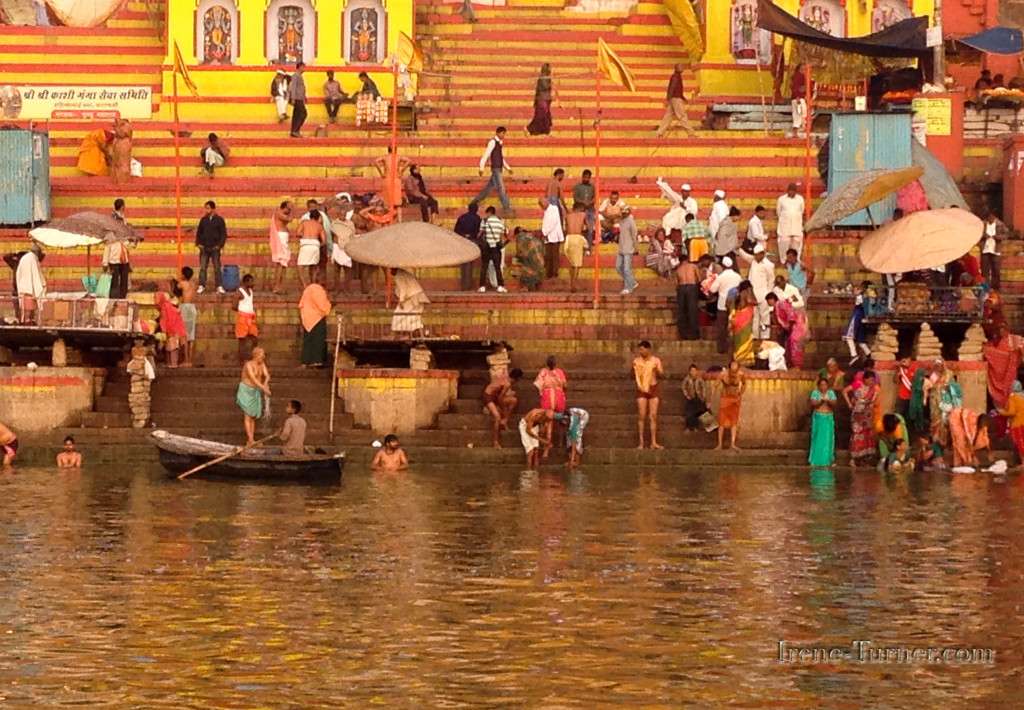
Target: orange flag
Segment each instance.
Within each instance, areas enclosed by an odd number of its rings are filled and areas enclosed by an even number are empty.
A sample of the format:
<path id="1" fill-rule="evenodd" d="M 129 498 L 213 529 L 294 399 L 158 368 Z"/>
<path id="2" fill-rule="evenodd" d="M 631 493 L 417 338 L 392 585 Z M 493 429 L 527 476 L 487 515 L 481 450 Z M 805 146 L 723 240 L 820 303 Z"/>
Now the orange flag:
<path id="1" fill-rule="evenodd" d="M 603 38 L 599 38 L 597 50 L 597 69 L 606 77 L 613 82 L 632 92 L 637 91 L 636 81 L 632 73 L 619 58 Z"/>

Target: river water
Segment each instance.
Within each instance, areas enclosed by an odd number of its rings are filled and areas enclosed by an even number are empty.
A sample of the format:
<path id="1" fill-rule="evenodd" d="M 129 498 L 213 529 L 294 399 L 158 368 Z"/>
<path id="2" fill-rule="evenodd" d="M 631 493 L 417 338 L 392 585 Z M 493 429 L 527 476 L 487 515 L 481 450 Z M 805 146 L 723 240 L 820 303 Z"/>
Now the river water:
<path id="1" fill-rule="evenodd" d="M 953 708 L 1024 707 L 1021 673 L 1024 648 L 1024 479 L 921 474 L 885 479 L 873 473 L 592 470 L 535 474 L 463 468 L 377 476 L 353 469 L 340 487 L 310 488 L 167 481 L 157 468 L 128 472 L 21 469 L 0 479 L 0 706 L 48 708 L 722 708 Z M 879 647 L 993 650 L 970 663 L 881 662 L 878 657 L 837 654 Z M 809 660 L 810 647 L 841 649 L 832 660 Z"/>

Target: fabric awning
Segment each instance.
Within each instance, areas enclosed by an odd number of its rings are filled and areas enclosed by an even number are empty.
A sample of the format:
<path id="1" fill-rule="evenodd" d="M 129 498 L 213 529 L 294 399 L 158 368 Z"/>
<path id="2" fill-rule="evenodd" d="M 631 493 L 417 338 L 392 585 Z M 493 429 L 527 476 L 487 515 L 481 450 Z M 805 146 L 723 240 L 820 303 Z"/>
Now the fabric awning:
<path id="1" fill-rule="evenodd" d="M 926 31 L 929 20 L 925 17 L 914 17 L 899 22 L 879 32 L 855 38 L 839 38 L 820 31 L 781 9 L 768 0 L 758 0 L 758 27 L 801 41 L 839 51 L 874 57 L 918 57 L 926 55 L 933 51 L 926 45 Z"/>
<path id="2" fill-rule="evenodd" d="M 1024 40 L 1020 29 L 997 26 L 977 34 L 957 39 L 957 41 L 984 52 L 1001 55 L 1014 55 L 1024 51 Z"/>

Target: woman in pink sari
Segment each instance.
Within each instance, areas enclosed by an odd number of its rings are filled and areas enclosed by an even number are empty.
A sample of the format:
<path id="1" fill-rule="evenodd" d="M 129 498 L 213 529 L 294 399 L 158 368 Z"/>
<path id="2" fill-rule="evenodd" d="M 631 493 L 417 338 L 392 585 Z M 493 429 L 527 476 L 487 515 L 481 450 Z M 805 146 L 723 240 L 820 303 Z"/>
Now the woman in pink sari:
<path id="1" fill-rule="evenodd" d="M 546 367 L 541 369 L 534 382 L 540 394 L 540 408 L 549 409 L 557 413 L 565 412 L 565 391 L 567 387 L 567 377 L 563 370 L 557 367 L 555 356 L 551 355 L 547 358 Z"/>
<path id="2" fill-rule="evenodd" d="M 805 345 L 809 337 L 808 319 L 805 312 L 795 309 L 788 300 L 781 300 L 774 292 L 769 292 L 764 299 L 773 310 L 773 314 L 778 324 L 786 336 L 786 346 L 791 364 L 796 369 L 802 369 L 804 363 Z"/>
<path id="3" fill-rule="evenodd" d="M 990 442 L 988 433 L 989 417 L 966 407 L 958 407 L 949 413 L 949 427 L 953 450 L 953 467 L 978 467 L 980 463 L 977 451 L 990 449 Z"/>

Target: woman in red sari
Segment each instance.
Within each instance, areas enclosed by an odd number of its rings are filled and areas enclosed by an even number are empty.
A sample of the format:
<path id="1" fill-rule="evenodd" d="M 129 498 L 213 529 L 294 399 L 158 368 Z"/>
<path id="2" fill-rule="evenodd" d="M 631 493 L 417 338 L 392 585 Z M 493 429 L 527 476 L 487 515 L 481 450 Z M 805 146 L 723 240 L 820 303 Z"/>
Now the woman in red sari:
<path id="1" fill-rule="evenodd" d="M 876 402 L 881 394 L 874 371 L 866 371 L 863 376 L 862 384 L 856 388 L 851 385 L 843 389 L 843 396 L 851 412 L 851 435 L 849 447 L 851 466 L 856 467 L 861 464 L 865 464 L 877 452 L 877 437 L 875 425 Z"/>
<path id="2" fill-rule="evenodd" d="M 949 427 L 953 451 L 953 467 L 967 466 L 972 467 L 978 467 L 980 462 L 976 451 L 990 448 L 990 442 L 988 432 L 989 417 L 985 414 L 981 414 L 966 407 L 957 407 L 949 413 Z"/>
<path id="3" fill-rule="evenodd" d="M 162 333 L 166 336 L 165 349 L 168 367 L 175 369 L 178 365 L 180 348 L 187 338 L 187 333 L 184 321 L 178 308 L 171 302 L 166 293 L 158 292 L 156 298 L 156 304 L 159 311 L 159 326 Z"/>
<path id="4" fill-rule="evenodd" d="M 1014 444 L 1022 463 L 1024 463 L 1024 388 L 1019 380 L 1014 380 L 1011 385 L 1010 392 L 1005 408 L 999 408 L 998 413 L 1008 418 L 1010 436 Z"/>
<path id="5" fill-rule="evenodd" d="M 567 388 L 567 377 L 563 370 L 557 367 L 555 356 L 551 355 L 547 358 L 546 367 L 541 369 L 534 382 L 540 394 L 540 408 L 549 409 L 557 413 L 565 412 L 565 392 Z"/>

